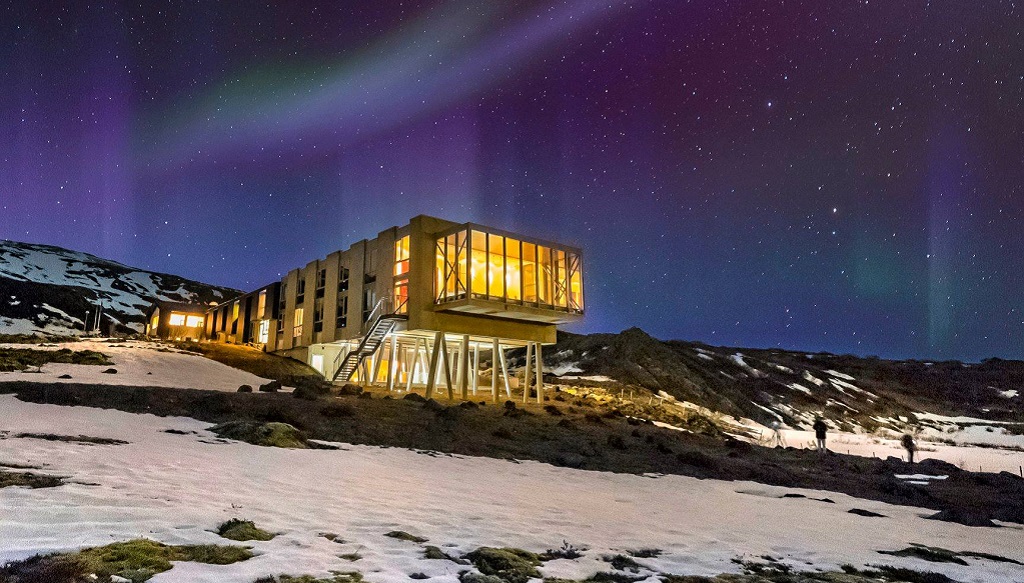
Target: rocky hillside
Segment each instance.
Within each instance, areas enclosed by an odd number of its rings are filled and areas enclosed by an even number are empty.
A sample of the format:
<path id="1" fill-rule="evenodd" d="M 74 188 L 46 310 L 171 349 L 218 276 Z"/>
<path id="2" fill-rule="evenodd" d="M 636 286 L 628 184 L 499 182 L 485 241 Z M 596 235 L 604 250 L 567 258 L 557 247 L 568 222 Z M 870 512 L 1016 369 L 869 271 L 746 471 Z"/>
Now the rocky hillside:
<path id="1" fill-rule="evenodd" d="M 0 334 L 82 334 L 86 312 L 95 313 L 97 302 L 102 302 L 104 315 L 101 331 L 106 333 L 111 323 L 118 332 L 138 332 L 143 330 L 145 310 L 154 299 L 187 302 L 202 302 L 219 301 L 237 292 L 231 289 L 212 286 L 171 275 L 136 269 L 88 254 L 51 246 L 0 240 Z"/>
<path id="2" fill-rule="evenodd" d="M 618 334 L 575 335 L 561 332 L 556 346 L 545 349 L 545 367 L 554 382 L 572 385 L 596 385 L 615 390 L 633 387 L 665 395 L 737 417 L 744 417 L 767 423 L 775 418 L 791 426 L 806 426 L 819 413 L 839 424 L 846 422 L 866 427 L 927 419 L 926 413 L 1004 421 L 1023 421 L 1024 362 L 992 359 L 980 363 L 897 361 L 822 353 L 808 353 L 776 349 L 748 349 L 710 346 L 695 342 L 659 341 L 635 327 Z"/>

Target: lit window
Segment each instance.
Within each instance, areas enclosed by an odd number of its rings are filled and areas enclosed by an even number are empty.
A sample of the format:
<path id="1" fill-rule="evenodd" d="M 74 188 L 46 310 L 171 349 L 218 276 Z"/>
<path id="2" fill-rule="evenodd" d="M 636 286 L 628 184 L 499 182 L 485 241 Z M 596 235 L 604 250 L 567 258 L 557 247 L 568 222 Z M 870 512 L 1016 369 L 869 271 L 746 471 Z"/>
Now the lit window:
<path id="1" fill-rule="evenodd" d="M 185 325 L 186 319 L 184 314 L 176 313 L 171 313 L 169 320 L 169 324 L 172 326 L 181 326 Z"/>
<path id="2" fill-rule="evenodd" d="M 567 308 L 568 294 L 568 274 L 566 264 L 566 251 L 556 249 L 554 252 L 554 303 L 556 307 L 563 308 Z"/>
<path id="3" fill-rule="evenodd" d="M 538 275 L 538 294 L 540 303 L 545 304 L 552 304 L 553 288 L 552 265 L 552 253 L 551 248 L 540 246 L 538 249 L 538 264 L 539 268 Z"/>
<path id="4" fill-rule="evenodd" d="M 474 296 L 486 296 L 487 292 L 487 281 L 486 277 L 487 265 L 487 234 L 477 231 L 473 231 L 471 235 L 471 254 L 470 273 L 471 291 Z"/>
<path id="5" fill-rule="evenodd" d="M 395 242 L 395 259 L 394 276 L 406 275 L 409 271 L 410 251 L 410 237 L 406 235 Z"/>
<path id="6" fill-rule="evenodd" d="M 266 319 L 262 319 L 259 323 L 257 338 L 257 342 L 264 344 L 268 343 L 269 337 L 270 320 Z"/>
<path id="7" fill-rule="evenodd" d="M 488 234 L 488 294 L 491 298 L 502 299 L 505 295 L 505 256 L 504 237 L 498 235 Z"/>
<path id="8" fill-rule="evenodd" d="M 520 241 L 509 238 L 505 238 L 506 254 L 505 266 L 506 270 L 505 278 L 506 282 L 507 298 L 512 301 L 522 301 L 522 273 Z"/>
<path id="9" fill-rule="evenodd" d="M 294 314 L 294 318 L 293 337 L 300 337 L 302 334 L 303 328 L 304 312 L 304 308 L 296 308 Z"/>
<path id="10" fill-rule="evenodd" d="M 259 292 L 258 301 L 257 318 L 264 318 L 266 310 L 267 290 L 262 290 Z"/>
<path id="11" fill-rule="evenodd" d="M 198 328 L 203 326 L 204 320 L 203 316 L 190 315 L 186 317 L 185 324 L 187 327 Z"/>
<path id="12" fill-rule="evenodd" d="M 524 242 L 522 256 L 523 300 L 531 303 L 537 301 L 537 274 L 536 251 L 536 245 L 531 243 Z"/>
<path id="13" fill-rule="evenodd" d="M 408 313 L 408 280 L 403 280 L 395 283 L 394 294 L 394 312 L 398 314 L 404 314 Z"/>
<path id="14" fill-rule="evenodd" d="M 569 284 L 569 306 L 571 310 L 582 312 L 584 308 L 583 287 L 581 260 L 578 255 L 570 253 L 568 258 L 569 272 L 568 278 Z"/>

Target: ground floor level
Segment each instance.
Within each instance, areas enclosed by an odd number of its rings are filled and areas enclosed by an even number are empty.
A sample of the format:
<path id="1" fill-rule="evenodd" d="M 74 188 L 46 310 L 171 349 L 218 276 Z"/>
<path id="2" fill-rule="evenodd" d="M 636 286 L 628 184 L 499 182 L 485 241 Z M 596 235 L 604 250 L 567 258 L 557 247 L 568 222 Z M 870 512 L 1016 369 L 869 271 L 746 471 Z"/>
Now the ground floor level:
<path id="1" fill-rule="evenodd" d="M 543 375 L 543 346 L 540 342 L 423 330 L 396 330 L 385 335 L 371 351 L 362 339 L 318 344 L 275 352 L 308 364 L 327 379 L 337 383 L 351 382 L 365 386 L 381 387 L 396 393 L 422 391 L 428 396 L 446 396 L 450 398 L 477 398 L 508 399 L 521 395 L 523 400 L 533 398 L 540 402 L 544 398 Z M 510 355 L 511 351 L 518 351 L 515 360 Z M 346 360 L 353 364 L 346 368 Z"/>

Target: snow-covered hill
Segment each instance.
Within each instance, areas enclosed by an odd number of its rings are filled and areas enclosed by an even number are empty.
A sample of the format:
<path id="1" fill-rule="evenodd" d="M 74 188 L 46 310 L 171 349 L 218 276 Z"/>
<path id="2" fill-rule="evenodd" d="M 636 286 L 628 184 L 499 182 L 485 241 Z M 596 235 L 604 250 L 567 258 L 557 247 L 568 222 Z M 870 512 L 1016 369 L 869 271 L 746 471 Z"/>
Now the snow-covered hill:
<path id="1" fill-rule="evenodd" d="M 952 434 L 967 426 L 982 426 L 981 432 L 993 432 L 1008 427 L 1017 432 L 1023 417 L 1020 406 L 1024 392 L 1024 362 L 992 359 L 980 363 L 903 361 L 774 349 L 754 349 L 709 346 L 701 343 L 658 340 L 635 328 L 616 334 L 574 335 L 560 332 L 558 344 L 545 350 L 545 368 L 555 382 L 602 386 L 617 391 L 634 387 L 733 416 L 769 423 L 775 419 L 790 427 L 808 428 L 817 414 L 823 416 L 834 427 L 849 430 L 857 426 L 870 430 L 880 427 L 902 430 L 932 429 Z"/>
<path id="2" fill-rule="evenodd" d="M 73 334 L 82 333 L 87 312 L 95 313 L 97 302 L 102 303 L 104 316 L 101 331 L 107 333 L 111 324 L 120 332 L 143 331 L 144 311 L 153 300 L 201 302 L 219 301 L 233 294 L 235 290 L 213 286 L 175 276 L 138 269 L 88 254 L 52 246 L 0 240 L 0 334 L 44 333 L 53 334 Z"/>

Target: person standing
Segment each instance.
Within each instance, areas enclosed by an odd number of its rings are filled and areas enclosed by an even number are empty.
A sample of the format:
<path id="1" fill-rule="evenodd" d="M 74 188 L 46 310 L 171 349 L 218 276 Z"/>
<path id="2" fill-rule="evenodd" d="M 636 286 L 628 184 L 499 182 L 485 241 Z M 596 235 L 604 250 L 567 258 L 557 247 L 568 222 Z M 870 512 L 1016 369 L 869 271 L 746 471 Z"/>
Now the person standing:
<path id="1" fill-rule="evenodd" d="M 901 442 L 902 446 L 906 449 L 908 456 L 908 461 L 910 464 L 914 464 L 914 454 L 916 450 L 916 444 L 912 435 L 906 432 L 901 438 Z"/>
<path id="2" fill-rule="evenodd" d="M 817 450 L 820 452 L 826 452 L 826 446 L 827 426 L 822 418 L 820 416 L 816 418 L 812 427 L 815 433 Z"/>
<path id="3" fill-rule="evenodd" d="M 771 424 L 772 433 L 771 435 L 771 439 L 773 447 L 785 447 L 785 442 L 784 438 L 782 434 L 781 425 L 778 420 L 774 420 Z"/>

